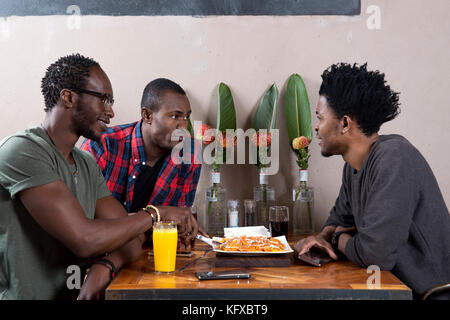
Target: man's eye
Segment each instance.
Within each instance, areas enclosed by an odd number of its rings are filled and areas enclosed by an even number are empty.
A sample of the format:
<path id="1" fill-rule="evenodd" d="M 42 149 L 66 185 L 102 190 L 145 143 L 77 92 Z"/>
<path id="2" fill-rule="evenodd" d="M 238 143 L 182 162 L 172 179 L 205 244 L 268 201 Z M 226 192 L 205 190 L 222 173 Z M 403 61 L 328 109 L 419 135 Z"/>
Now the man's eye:
<path id="1" fill-rule="evenodd" d="M 190 119 L 190 116 L 186 116 L 185 115 L 184 120 L 186 120 L 186 121 Z"/>
<path id="2" fill-rule="evenodd" d="M 176 119 L 177 117 L 177 115 L 172 115 L 170 116 L 172 119 Z"/>

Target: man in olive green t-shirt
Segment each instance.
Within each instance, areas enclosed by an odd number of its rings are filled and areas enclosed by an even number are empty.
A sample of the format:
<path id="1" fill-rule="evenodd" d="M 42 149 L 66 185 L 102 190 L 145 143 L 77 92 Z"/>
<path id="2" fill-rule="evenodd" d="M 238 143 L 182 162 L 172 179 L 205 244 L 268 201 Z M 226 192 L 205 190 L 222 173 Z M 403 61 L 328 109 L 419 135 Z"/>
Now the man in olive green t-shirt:
<path id="1" fill-rule="evenodd" d="M 77 290 L 69 290 L 66 281 L 71 274 L 69 266 L 79 264 L 75 255 L 65 248 L 63 244 L 52 237 L 43 229 L 36 222 L 16 197 L 21 191 L 61 180 L 74 195 L 80 204 L 87 218 L 94 219 L 95 206 L 98 199 L 110 196 L 100 169 L 94 159 L 84 152 L 76 148 L 72 149 L 72 155 L 75 161 L 73 165 L 69 164 L 49 138 L 42 127 L 36 127 L 14 135 L 3 140 L 0 144 L 0 207 L 0 249 L 2 255 L 2 262 L 0 266 L 0 297 L 4 299 L 14 299 L 18 298 L 35 299 L 76 298 Z"/>
<path id="2" fill-rule="evenodd" d="M 111 83 L 97 62 L 77 54 L 60 58 L 48 68 L 42 83 L 46 115 L 41 127 L 32 128 L 4 139 L 0 144 L 0 299 L 54 299 L 65 298 L 98 299 L 103 298 L 106 287 L 120 268 L 126 263 L 136 260 L 141 254 L 141 235 L 152 227 L 158 214 L 162 220 L 174 220 L 178 226 L 179 234 L 186 244 L 198 232 L 198 224 L 188 208 L 166 207 L 149 208 L 129 215 L 118 201 L 110 195 L 101 172 L 94 159 L 88 154 L 74 147 L 80 136 L 90 139 L 98 140 L 114 115 L 112 107 L 114 101 Z M 93 257 L 102 257 L 95 260 L 84 282 L 80 278 L 81 290 L 73 290 L 72 278 L 80 261 Z"/>

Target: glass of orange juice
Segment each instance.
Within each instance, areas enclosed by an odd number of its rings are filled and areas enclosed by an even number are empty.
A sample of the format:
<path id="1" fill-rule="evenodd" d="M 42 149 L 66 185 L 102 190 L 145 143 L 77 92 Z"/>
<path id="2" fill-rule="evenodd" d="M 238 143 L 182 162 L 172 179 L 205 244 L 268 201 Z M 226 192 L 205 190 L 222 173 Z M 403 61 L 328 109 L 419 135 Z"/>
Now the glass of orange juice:
<path id="1" fill-rule="evenodd" d="M 153 227 L 153 245 L 154 257 L 155 271 L 162 273 L 170 273 L 175 271 L 176 258 L 177 244 L 177 227 L 176 223 L 172 221 L 168 221 L 164 222 L 156 222 Z"/>

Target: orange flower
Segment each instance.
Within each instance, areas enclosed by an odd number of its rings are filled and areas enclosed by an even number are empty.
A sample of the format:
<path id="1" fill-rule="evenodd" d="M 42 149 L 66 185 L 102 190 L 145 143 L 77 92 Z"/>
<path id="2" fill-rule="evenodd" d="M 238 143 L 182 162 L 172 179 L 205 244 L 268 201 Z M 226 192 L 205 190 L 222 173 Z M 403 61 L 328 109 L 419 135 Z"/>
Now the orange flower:
<path id="1" fill-rule="evenodd" d="M 267 133 L 262 131 L 257 131 L 252 137 L 252 142 L 255 146 L 260 147 L 269 147 L 271 144 L 272 137 L 270 132 Z"/>
<path id="2" fill-rule="evenodd" d="M 223 149 L 224 148 L 231 148 L 236 146 L 237 142 L 237 137 L 235 136 L 227 136 L 225 132 L 222 132 L 221 138 L 220 136 L 218 136 L 219 142 Z"/>
<path id="3" fill-rule="evenodd" d="M 212 129 L 212 127 L 206 124 L 203 124 L 197 128 L 196 137 L 197 139 L 201 141 L 205 144 L 207 145 L 211 143 L 215 140 L 215 136 L 207 133 L 208 130 Z"/>
<path id="4" fill-rule="evenodd" d="M 303 136 L 295 138 L 292 142 L 292 148 L 295 150 L 299 150 L 304 148 L 308 146 L 310 142 L 306 137 Z"/>

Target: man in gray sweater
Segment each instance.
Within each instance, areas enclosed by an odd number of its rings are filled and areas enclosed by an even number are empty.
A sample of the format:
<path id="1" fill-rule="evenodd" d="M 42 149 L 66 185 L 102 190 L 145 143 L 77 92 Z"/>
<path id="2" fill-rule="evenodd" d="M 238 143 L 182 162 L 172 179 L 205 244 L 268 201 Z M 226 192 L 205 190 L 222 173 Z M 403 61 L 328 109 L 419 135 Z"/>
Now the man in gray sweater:
<path id="1" fill-rule="evenodd" d="M 360 66 L 341 63 L 330 67 L 322 75 L 323 81 L 319 92 L 320 96 L 316 110 L 318 122 L 315 128 L 323 156 L 341 155 L 345 161 L 340 192 L 330 215 L 319 234 L 300 240 L 294 247 L 298 255 L 308 252 L 311 247 L 317 247 L 327 252 L 334 259 L 344 254 L 349 260 L 362 267 L 377 265 L 383 270 L 389 270 L 412 289 L 416 298 L 422 297 L 430 288 L 450 282 L 450 216 L 436 180 L 427 162 L 415 147 L 401 135 L 378 135 L 379 128 L 384 122 L 394 119 L 399 113 L 398 93 L 392 91 L 385 81 L 383 73 L 367 71 L 367 64 Z M 433 296 L 449 300 L 449 293 Z"/>

